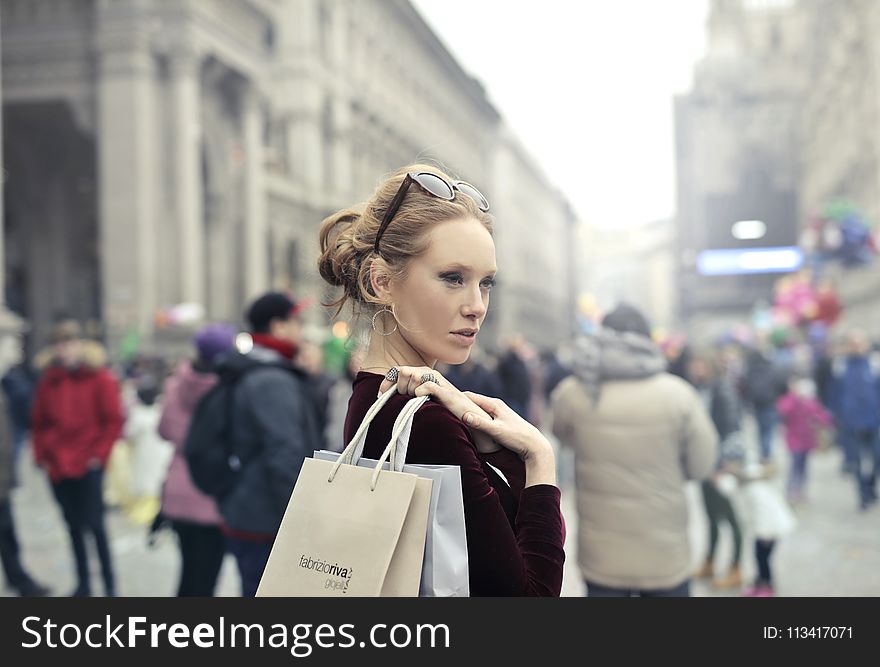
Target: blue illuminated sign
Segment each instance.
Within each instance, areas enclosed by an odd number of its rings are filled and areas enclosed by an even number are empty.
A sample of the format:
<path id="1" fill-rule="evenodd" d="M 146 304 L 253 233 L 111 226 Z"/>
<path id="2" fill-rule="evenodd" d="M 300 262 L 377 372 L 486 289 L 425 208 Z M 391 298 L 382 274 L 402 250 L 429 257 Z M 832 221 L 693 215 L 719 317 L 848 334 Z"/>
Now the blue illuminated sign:
<path id="1" fill-rule="evenodd" d="M 697 258 L 697 270 L 699 274 L 707 276 L 749 274 L 782 273 L 796 271 L 802 266 L 804 259 L 802 250 L 794 245 L 784 247 L 749 248 L 741 249 L 721 249 L 707 250 L 700 252 Z"/>

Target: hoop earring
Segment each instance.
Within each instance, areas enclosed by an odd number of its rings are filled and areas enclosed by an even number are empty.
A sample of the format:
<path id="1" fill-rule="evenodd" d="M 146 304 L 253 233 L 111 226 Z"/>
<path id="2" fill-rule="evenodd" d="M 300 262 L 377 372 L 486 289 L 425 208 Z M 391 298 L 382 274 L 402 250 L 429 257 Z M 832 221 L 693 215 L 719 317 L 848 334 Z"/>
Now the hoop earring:
<path id="1" fill-rule="evenodd" d="M 381 313 L 387 312 L 391 314 L 394 319 L 394 312 L 386 306 L 381 309 L 377 311 L 372 318 L 372 327 L 374 331 L 378 334 L 382 336 L 388 336 L 394 333 L 397 329 L 397 323 L 395 318 L 395 324 L 393 329 L 387 333 L 379 330 L 376 325 L 376 319 Z"/>

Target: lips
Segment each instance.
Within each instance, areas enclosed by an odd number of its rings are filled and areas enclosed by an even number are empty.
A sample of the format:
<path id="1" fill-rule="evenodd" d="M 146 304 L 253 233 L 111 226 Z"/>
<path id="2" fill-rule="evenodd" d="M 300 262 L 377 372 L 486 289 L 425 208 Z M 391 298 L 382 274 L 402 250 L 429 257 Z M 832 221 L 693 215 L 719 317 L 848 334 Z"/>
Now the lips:
<path id="1" fill-rule="evenodd" d="M 464 328 L 466 329 L 461 329 L 456 331 L 450 332 L 454 334 L 461 335 L 471 337 L 475 336 L 478 332 L 478 329 L 468 328 Z"/>

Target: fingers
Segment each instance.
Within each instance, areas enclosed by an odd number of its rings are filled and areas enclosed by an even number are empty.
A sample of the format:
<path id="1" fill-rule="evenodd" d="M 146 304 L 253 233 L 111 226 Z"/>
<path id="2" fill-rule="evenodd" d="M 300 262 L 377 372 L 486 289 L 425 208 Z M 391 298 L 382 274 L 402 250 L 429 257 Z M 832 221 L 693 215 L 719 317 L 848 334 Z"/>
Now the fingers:
<path id="1" fill-rule="evenodd" d="M 427 395 L 431 396 L 451 411 L 460 420 L 465 413 L 470 412 L 491 419 L 480 407 L 476 405 L 461 392 L 456 389 L 451 385 L 439 385 L 433 382 L 426 382 L 419 385 L 415 391 L 415 396 L 423 396 Z"/>
<path id="2" fill-rule="evenodd" d="M 396 368 L 389 372 L 380 384 L 378 396 L 382 394 L 392 387 L 396 385 L 398 393 L 406 395 L 416 395 L 416 391 L 418 387 L 426 383 L 425 377 L 430 376 L 434 382 L 444 386 L 449 384 L 438 371 L 425 366 L 413 367 L 402 366 Z M 396 373 L 391 372 L 396 369 Z"/>
<path id="3" fill-rule="evenodd" d="M 476 429 L 485 433 L 495 439 L 500 440 L 502 435 L 503 427 L 501 423 L 495 420 L 491 416 L 485 415 L 480 415 L 473 411 L 467 411 L 462 415 L 461 419 L 469 428 Z"/>
<path id="4" fill-rule="evenodd" d="M 474 403 L 487 413 L 490 417 L 495 418 L 498 416 L 503 406 L 507 406 L 499 399 L 488 397 L 474 392 L 466 391 L 462 393 Z"/>

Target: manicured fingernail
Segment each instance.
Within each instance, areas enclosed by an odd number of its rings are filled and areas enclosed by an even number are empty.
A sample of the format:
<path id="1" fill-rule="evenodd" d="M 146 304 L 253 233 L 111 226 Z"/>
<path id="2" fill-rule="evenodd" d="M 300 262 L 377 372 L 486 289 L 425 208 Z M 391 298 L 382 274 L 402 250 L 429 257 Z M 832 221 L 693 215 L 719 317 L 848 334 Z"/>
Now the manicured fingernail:
<path id="1" fill-rule="evenodd" d="M 463 420 L 465 424 L 470 425 L 472 425 L 474 421 L 474 416 L 470 413 L 468 413 L 463 416 Z"/>

